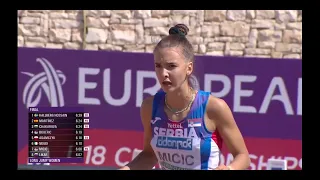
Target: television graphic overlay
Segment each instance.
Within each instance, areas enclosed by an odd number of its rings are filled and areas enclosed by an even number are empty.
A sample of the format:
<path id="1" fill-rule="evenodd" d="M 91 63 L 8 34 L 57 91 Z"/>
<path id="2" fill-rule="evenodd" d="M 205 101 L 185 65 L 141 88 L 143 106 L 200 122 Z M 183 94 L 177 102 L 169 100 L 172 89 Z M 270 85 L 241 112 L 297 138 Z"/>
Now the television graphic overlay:
<path id="1" fill-rule="evenodd" d="M 84 126 L 86 125 L 84 122 L 84 115 L 89 113 L 84 112 L 83 108 L 57 107 L 29 107 L 29 120 L 28 159 L 28 163 L 84 163 Z M 88 121 L 88 116 L 85 120 Z"/>

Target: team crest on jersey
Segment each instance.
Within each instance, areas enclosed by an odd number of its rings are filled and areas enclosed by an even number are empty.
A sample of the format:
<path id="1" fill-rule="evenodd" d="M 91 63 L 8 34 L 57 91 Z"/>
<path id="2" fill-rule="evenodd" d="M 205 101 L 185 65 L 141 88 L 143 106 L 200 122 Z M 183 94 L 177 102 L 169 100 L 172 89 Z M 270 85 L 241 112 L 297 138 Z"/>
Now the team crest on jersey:
<path id="1" fill-rule="evenodd" d="M 195 119 L 188 119 L 188 127 L 201 127 L 202 121 L 202 119 L 201 118 L 197 118 Z"/>

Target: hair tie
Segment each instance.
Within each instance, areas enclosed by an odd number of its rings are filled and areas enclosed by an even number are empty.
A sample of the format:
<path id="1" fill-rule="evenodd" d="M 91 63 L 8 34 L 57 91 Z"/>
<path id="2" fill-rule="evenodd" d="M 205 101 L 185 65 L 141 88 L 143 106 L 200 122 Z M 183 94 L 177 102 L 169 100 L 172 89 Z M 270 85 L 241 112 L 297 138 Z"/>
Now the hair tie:
<path id="1" fill-rule="evenodd" d="M 181 30 L 177 27 L 171 27 L 169 31 L 169 34 L 177 34 L 183 37 L 185 37 L 185 36 L 184 32 L 180 31 Z"/>

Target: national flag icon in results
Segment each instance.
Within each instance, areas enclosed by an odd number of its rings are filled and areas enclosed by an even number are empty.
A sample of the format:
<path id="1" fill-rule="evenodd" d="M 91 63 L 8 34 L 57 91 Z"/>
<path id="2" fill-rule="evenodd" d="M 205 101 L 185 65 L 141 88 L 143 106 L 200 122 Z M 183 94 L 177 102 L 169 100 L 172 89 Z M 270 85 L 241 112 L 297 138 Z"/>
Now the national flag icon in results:
<path id="1" fill-rule="evenodd" d="M 38 131 L 35 131 L 32 133 L 37 134 L 38 134 Z"/>
<path id="2" fill-rule="evenodd" d="M 31 142 L 31 145 L 36 145 L 34 146 L 38 145 L 38 142 Z"/>
<path id="3" fill-rule="evenodd" d="M 38 153 L 31 153 L 31 156 L 36 157 L 38 156 Z"/>
<path id="4" fill-rule="evenodd" d="M 33 123 L 38 123 L 40 121 L 37 119 L 33 119 Z"/>
<path id="5" fill-rule="evenodd" d="M 38 114 L 35 114 L 32 116 L 37 117 L 38 117 Z"/>
<path id="6" fill-rule="evenodd" d="M 33 128 L 38 128 L 38 125 L 32 125 Z"/>
<path id="7" fill-rule="evenodd" d="M 201 120 L 201 118 L 197 118 L 195 119 L 188 119 L 188 127 L 201 127 L 202 118 Z"/>
<path id="8" fill-rule="evenodd" d="M 34 141 L 35 140 L 38 140 L 38 136 L 33 136 Z"/>

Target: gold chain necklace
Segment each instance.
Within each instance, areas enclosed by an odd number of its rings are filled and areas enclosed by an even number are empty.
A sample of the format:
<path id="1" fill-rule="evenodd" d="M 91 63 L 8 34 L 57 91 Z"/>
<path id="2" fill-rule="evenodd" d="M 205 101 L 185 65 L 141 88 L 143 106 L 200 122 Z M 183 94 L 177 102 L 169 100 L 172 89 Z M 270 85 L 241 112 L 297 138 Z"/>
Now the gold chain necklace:
<path id="1" fill-rule="evenodd" d="M 192 96 L 192 98 L 187 106 L 181 110 L 177 110 L 170 107 L 167 102 L 167 93 L 165 96 L 165 104 L 168 109 L 173 113 L 175 114 L 179 114 L 187 110 L 191 105 L 195 98 L 195 93 L 193 93 Z"/>

